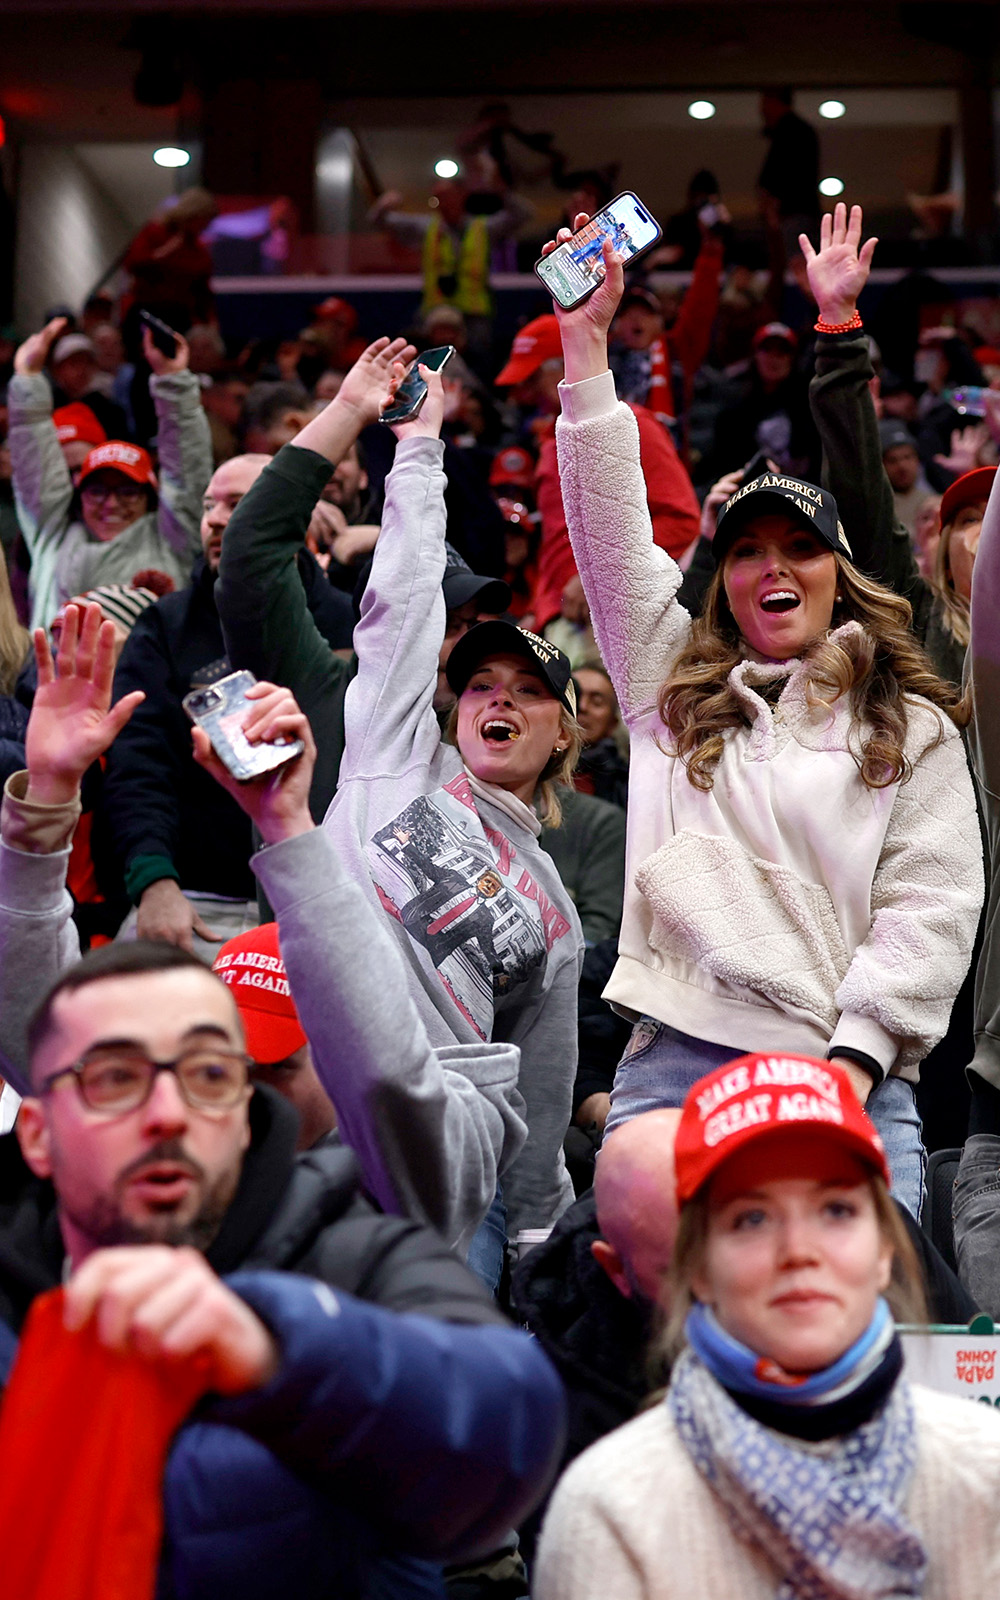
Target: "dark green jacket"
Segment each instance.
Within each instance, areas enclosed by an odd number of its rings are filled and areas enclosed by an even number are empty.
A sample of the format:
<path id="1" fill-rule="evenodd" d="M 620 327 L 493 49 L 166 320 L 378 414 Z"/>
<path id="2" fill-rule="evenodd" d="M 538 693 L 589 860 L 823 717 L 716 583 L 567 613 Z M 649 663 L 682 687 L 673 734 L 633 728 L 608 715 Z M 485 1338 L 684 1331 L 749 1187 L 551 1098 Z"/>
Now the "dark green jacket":
<path id="1" fill-rule="evenodd" d="M 817 337 L 815 374 L 810 385 L 810 404 L 823 447 L 823 485 L 833 494 L 856 565 L 866 574 L 907 599 L 913 610 L 912 628 L 942 678 L 961 686 L 965 651 L 947 628 L 940 603 L 919 571 L 908 532 L 896 518 L 892 490 L 883 469 L 878 424 L 868 385 L 873 373 L 866 334 L 858 333 Z"/>
<path id="2" fill-rule="evenodd" d="M 309 802 L 314 820 L 321 822 L 336 790 L 344 744 L 343 698 L 352 673 L 350 664 L 333 653 L 311 616 L 296 565 L 312 513 L 332 470 L 329 462 L 316 452 L 289 445 L 281 450 L 237 506 L 226 529 L 215 598 L 232 667 L 250 669 L 257 677 L 289 688 L 308 717 L 318 752 Z"/>

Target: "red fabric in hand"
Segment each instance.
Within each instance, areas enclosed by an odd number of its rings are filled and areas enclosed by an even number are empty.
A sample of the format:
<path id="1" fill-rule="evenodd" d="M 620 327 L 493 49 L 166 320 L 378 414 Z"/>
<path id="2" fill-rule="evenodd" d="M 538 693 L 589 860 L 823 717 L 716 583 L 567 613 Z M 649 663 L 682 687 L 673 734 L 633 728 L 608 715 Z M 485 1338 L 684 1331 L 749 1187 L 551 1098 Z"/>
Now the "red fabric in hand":
<path id="1" fill-rule="evenodd" d="M 152 1600 L 162 1534 L 162 1478 L 172 1436 L 208 1384 L 208 1364 L 203 1357 L 181 1362 L 153 1361 L 108 1350 L 99 1343 L 93 1321 L 74 1333 L 64 1329 L 62 1289 L 38 1297 L 29 1313 L 0 1414 L 0 1591 L 4 1600 Z"/>

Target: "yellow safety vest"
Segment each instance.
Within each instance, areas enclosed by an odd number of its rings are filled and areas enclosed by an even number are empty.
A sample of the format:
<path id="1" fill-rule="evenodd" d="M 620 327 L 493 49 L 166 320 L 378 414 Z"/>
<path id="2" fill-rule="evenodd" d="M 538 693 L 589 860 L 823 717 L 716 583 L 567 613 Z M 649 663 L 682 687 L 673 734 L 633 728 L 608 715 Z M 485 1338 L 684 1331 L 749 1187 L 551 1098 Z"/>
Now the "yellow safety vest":
<path id="1" fill-rule="evenodd" d="M 421 310 L 425 314 L 432 309 L 447 303 L 470 315 L 490 315 L 492 309 L 488 286 L 489 240 L 485 218 L 477 217 L 470 221 L 462 237 L 457 256 L 452 236 L 441 224 L 439 218 L 433 217 L 425 235 L 423 250 L 423 270 L 424 292 Z M 441 284 L 442 278 L 451 278 L 454 284 L 452 292 L 446 293 Z"/>

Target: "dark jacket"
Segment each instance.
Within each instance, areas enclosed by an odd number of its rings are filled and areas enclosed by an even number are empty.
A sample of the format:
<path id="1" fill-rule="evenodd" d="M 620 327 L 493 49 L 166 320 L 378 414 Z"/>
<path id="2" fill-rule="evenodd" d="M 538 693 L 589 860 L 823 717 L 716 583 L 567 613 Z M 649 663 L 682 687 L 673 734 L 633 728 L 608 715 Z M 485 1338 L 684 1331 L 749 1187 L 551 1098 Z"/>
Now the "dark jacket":
<path id="1" fill-rule="evenodd" d="M 584 747 L 574 774 L 574 785 L 578 790 L 625 809 L 627 804 L 628 780 L 628 764 L 614 738 L 609 736 Z"/>
<path id="2" fill-rule="evenodd" d="M 891 486 L 884 472 L 878 424 L 868 385 L 873 375 L 867 335 L 860 333 L 817 336 L 816 371 L 810 386 L 810 403 L 823 448 L 822 483 L 834 496 L 855 564 L 865 573 L 907 599 L 913 610 L 912 630 L 926 650 L 940 676 L 960 686 L 965 652 L 947 629 L 940 603 L 919 571 L 908 532 L 897 519 Z"/>
<path id="3" fill-rule="evenodd" d="M 130 897 L 136 902 L 149 884 L 166 876 L 178 880 L 182 889 L 251 900 L 257 891 L 248 864 L 252 849 L 251 824 L 232 798 L 194 762 L 191 752 L 191 724 L 181 704 L 186 693 L 229 670 L 216 601 L 216 578 L 204 562 L 198 562 L 191 586 L 164 598 L 141 615 L 124 646 L 115 676 L 114 699 L 141 688 L 147 697 L 110 748 L 102 806 L 103 816 L 117 845 Z M 322 644 L 330 660 L 332 641 L 350 640 L 349 601 L 329 586 L 313 558 L 304 550 L 290 570 L 310 626 L 327 631 Z"/>
<path id="4" fill-rule="evenodd" d="M 182 1427 L 170 1455 L 164 1485 L 166 1528 L 159 1591 L 162 1600 L 214 1600 L 226 1593 L 248 1600 L 346 1600 L 441 1595 L 440 1581 L 431 1562 L 493 1547 L 545 1488 L 561 1444 L 561 1396 L 558 1381 L 535 1342 L 507 1326 L 464 1267 L 428 1229 L 374 1213 L 358 1194 L 356 1165 L 350 1151 L 327 1147 L 295 1158 L 296 1118 L 279 1096 L 258 1089 L 251 1106 L 252 1137 L 239 1188 L 207 1260 L 266 1322 L 280 1343 L 280 1369 L 269 1385 L 232 1399 L 208 1398 Z M 0 1155 L 0 1319 L 18 1329 L 34 1295 L 60 1282 L 63 1256 L 52 1187 L 26 1172 L 14 1138 L 5 1138 Z"/>
<path id="5" fill-rule="evenodd" d="M 228 655 L 232 665 L 289 688 L 309 720 L 317 748 L 317 761 L 309 800 L 315 821 L 321 821 L 336 790 L 344 744 L 344 697 L 352 671 L 346 662 L 335 655 L 311 614 L 295 569 L 313 508 L 331 473 L 330 462 L 315 452 L 287 444 L 265 469 L 232 514 L 223 544 L 216 598 Z"/>
<path id="6" fill-rule="evenodd" d="M 590 944 L 609 937 L 617 938 L 621 925 L 624 889 L 626 817 L 620 808 L 575 789 L 560 788 L 559 793 L 563 824 L 557 829 L 543 827 L 539 840 L 541 847 L 552 859 L 580 917 L 585 940 Z"/>

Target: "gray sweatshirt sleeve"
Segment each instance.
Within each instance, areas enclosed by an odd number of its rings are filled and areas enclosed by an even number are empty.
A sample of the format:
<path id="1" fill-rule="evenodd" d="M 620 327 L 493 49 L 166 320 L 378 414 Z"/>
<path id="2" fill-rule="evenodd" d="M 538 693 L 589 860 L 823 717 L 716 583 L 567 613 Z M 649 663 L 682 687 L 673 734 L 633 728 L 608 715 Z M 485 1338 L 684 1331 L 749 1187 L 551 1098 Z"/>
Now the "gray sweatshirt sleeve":
<path id="1" fill-rule="evenodd" d="M 400 441 L 387 483 L 382 524 L 353 640 L 359 669 L 345 696 L 345 750 L 340 769 L 340 785 L 351 779 L 400 778 L 415 764 L 426 766 L 440 744 L 440 731 L 433 707 L 439 653 L 445 630 L 445 608 L 441 585 L 445 564 L 445 524 L 443 446 L 440 440 L 420 437 Z"/>
<path id="2" fill-rule="evenodd" d="M 403 959 L 361 888 L 350 878 L 325 830 L 317 829 L 260 851 L 251 863 L 275 911 L 288 979 L 319 1076 L 336 1107 L 341 1138 L 357 1153 L 366 1183 L 385 1210 L 433 1225 L 457 1251 L 465 1252 L 494 1195 L 498 1179 L 520 1150 L 526 1133 L 518 1084 L 519 1051 L 510 1044 L 469 1044 L 433 1050 L 410 993 Z"/>
<path id="3" fill-rule="evenodd" d="M 203 496 L 212 474 L 213 462 L 210 428 L 201 401 L 201 389 L 195 374 L 185 370 L 151 378 L 150 387 L 158 422 L 159 484 L 158 526 L 160 535 L 186 569 L 201 552 L 200 529 Z"/>
<path id="4" fill-rule="evenodd" d="M 968 743 L 987 841 L 989 893 L 982 945 L 976 977 L 974 1022 L 976 1046 L 971 1068 L 996 1089 L 1000 1089 L 1000 888 L 1000 642 L 1000 488 L 995 477 L 982 528 L 975 562 L 971 604 L 971 641 L 965 664 L 973 695 L 973 719 L 968 732 Z"/>
<path id="5" fill-rule="evenodd" d="M 42 374 L 15 375 L 8 386 L 9 442 L 17 516 L 31 561 L 32 626 L 47 625 L 56 609 L 56 562 L 68 528 L 73 486 L 52 418 L 52 392 L 47 378 Z"/>
<path id="6" fill-rule="evenodd" d="M 66 886 L 71 841 L 80 806 L 29 806 L 23 799 L 27 773 L 17 773 L 7 780 L 0 817 L 0 1038 L 6 1060 L 2 1070 L 20 1094 L 28 1090 L 26 1025 L 35 1007 L 56 977 L 80 956 L 79 940 L 72 918 L 72 901 Z"/>
<path id="7" fill-rule="evenodd" d="M 521 1058 L 519 1085 L 524 1101 L 529 1132 L 526 1146 L 502 1181 L 509 1237 L 514 1238 L 519 1230 L 551 1227 L 573 1201 L 574 1193 L 563 1155 L 563 1142 L 572 1117 L 572 1101 L 577 1065 L 577 1000 L 584 945 L 577 937 L 563 953 L 550 982 L 506 1013 L 498 1014 L 493 1035 L 519 1047 Z"/>

